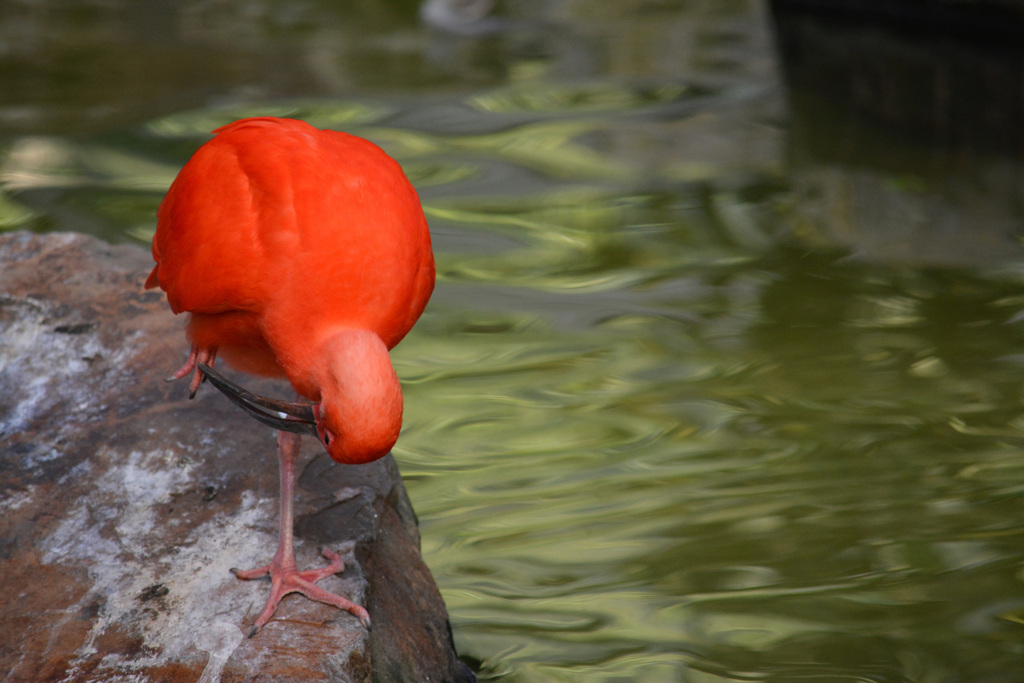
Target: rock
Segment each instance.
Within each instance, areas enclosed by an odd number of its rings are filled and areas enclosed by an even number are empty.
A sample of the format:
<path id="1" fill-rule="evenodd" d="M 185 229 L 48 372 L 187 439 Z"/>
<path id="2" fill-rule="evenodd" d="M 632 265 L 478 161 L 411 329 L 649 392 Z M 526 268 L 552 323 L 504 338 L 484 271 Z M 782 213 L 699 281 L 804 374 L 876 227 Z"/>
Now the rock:
<path id="1" fill-rule="evenodd" d="M 336 466 L 315 444 L 305 443 L 296 494 L 296 554 L 300 566 L 321 566 L 320 545 L 340 551 L 347 567 L 320 584 L 368 607 L 375 627 L 369 635 L 349 613 L 295 596 L 285 598 L 271 622 L 253 638 L 244 637 L 266 599 L 268 583 L 235 579 L 228 568 L 264 565 L 276 549 L 277 475 L 274 432 L 252 421 L 209 386 L 188 402 L 185 384 L 161 382 L 185 359 L 181 320 L 171 315 L 160 293 L 142 289 L 151 261 L 142 248 L 108 245 L 81 235 L 0 234 L 0 586 L 0 672 L 10 681 L 442 681 L 473 681 L 473 674 L 456 656 L 442 599 L 420 554 L 416 519 L 391 455 L 367 466 Z M 288 397 L 284 386 L 246 380 L 255 390 Z"/>

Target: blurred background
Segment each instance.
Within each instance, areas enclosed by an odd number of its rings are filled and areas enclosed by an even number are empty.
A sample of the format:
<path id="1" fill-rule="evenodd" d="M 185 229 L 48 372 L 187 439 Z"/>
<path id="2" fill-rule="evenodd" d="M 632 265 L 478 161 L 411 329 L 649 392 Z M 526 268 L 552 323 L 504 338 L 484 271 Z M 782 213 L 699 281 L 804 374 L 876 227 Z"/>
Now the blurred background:
<path id="1" fill-rule="evenodd" d="M 393 354 L 406 390 L 406 422 L 395 453 L 421 522 L 424 553 L 449 607 L 458 650 L 484 681 L 1012 681 L 1024 660 L 1024 405 L 1021 394 L 1024 322 L 1024 12 L 1019 2 L 803 0 L 437 0 L 147 0 L 1 0 L 0 5 L 0 230 L 76 231 L 147 249 L 160 199 L 178 170 L 215 127 L 251 114 L 289 116 L 368 137 L 399 160 L 424 199 L 438 262 L 438 287 L 422 321 Z"/>

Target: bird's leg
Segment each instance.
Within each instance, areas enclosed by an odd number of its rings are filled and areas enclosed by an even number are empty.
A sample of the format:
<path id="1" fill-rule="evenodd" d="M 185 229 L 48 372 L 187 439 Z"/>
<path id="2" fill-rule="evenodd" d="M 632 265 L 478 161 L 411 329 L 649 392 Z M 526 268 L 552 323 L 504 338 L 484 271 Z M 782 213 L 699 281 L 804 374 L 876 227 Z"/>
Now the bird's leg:
<path id="1" fill-rule="evenodd" d="M 365 628 L 370 628 L 370 619 L 366 610 L 344 598 L 316 586 L 315 582 L 342 571 L 344 565 L 338 554 L 323 548 L 322 555 L 331 562 L 328 566 L 318 569 L 299 571 L 296 566 L 293 545 L 293 499 L 296 461 L 301 440 L 298 435 L 281 430 L 278 434 L 278 449 L 280 480 L 280 496 L 279 545 L 274 557 L 268 565 L 249 570 L 230 570 L 240 579 L 252 579 L 270 575 L 272 580 L 271 593 L 249 636 L 253 636 L 269 621 L 282 598 L 289 593 L 298 592 L 313 600 L 323 602 L 348 611 L 358 618 Z"/>
<path id="2" fill-rule="evenodd" d="M 199 348 L 193 344 L 188 358 L 183 366 L 165 380 L 169 382 L 177 380 L 182 378 L 194 371 L 192 379 L 189 386 L 190 392 L 190 399 L 194 398 L 199 387 L 204 378 L 204 376 L 197 366 L 197 364 L 204 364 L 212 367 L 216 358 L 216 349 Z"/>

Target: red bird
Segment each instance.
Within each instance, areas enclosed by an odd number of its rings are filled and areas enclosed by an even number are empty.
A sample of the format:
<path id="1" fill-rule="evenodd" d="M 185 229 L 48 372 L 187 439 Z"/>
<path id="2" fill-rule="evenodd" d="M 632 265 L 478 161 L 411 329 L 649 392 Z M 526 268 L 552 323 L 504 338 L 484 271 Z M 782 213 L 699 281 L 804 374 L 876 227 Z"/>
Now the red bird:
<path id="1" fill-rule="evenodd" d="M 279 548 L 269 565 L 234 573 L 245 580 L 271 574 L 272 592 L 250 636 L 269 620 L 283 596 L 293 591 L 349 611 L 370 627 L 366 609 L 317 586 L 315 582 L 344 568 L 338 554 L 324 550 L 329 566 L 300 572 L 294 561 L 292 530 L 294 471 L 302 432 L 317 436 L 333 460 L 348 464 L 368 463 L 387 454 L 398 439 L 402 415 L 402 392 L 388 352 L 407 334 L 424 310 L 434 285 L 435 270 L 428 228 L 417 194 L 397 163 L 371 142 L 341 132 L 317 129 L 301 121 L 266 117 L 240 120 L 214 131 L 217 136 L 199 148 L 177 176 L 158 210 L 158 224 L 152 247 L 156 264 L 145 285 L 164 289 L 173 313 L 190 313 L 186 334 L 192 348 L 187 362 L 169 379 L 179 379 L 194 371 L 190 387 L 193 396 L 204 376 L 258 419 L 277 428 L 281 485 Z M 313 405 L 265 399 L 245 392 L 209 369 L 218 357 L 240 370 L 256 375 L 285 378 Z"/>

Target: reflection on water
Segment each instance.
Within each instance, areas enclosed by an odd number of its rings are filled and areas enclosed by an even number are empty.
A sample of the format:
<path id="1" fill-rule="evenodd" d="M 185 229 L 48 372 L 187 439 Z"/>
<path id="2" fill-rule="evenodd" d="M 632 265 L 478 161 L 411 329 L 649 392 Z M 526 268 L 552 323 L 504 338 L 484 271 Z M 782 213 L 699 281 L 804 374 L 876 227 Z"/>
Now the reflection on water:
<path id="1" fill-rule="evenodd" d="M 1024 650 L 1024 544 L 1021 392 L 1024 274 L 1014 253 L 983 267 L 966 268 L 856 259 L 819 236 L 808 237 L 785 176 L 773 92 L 724 81 L 698 86 L 666 78 L 660 83 L 612 79 L 551 88 L 519 84 L 412 103 L 380 97 L 213 108 L 163 117 L 133 131 L 79 142 L 55 137 L 20 138 L 3 155 L 0 225 L 66 230 L 68 221 L 111 239 L 146 241 L 160 195 L 188 154 L 216 126 L 249 113 L 292 115 L 366 135 L 400 159 L 422 194 L 434 237 L 440 283 L 425 316 L 393 355 L 406 392 L 406 423 L 396 453 L 422 524 L 424 553 L 449 605 L 458 649 L 490 681 L 712 681 L 716 680 L 1003 681 L 1016 677 Z"/>

